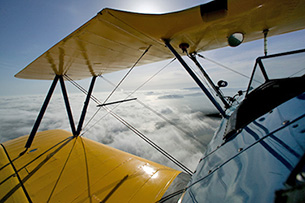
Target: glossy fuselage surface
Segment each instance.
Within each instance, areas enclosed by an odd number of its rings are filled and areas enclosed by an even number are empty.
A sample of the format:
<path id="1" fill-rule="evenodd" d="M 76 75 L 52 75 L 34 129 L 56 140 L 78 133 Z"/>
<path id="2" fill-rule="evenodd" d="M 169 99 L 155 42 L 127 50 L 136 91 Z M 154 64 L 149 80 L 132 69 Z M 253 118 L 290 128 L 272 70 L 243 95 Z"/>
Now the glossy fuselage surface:
<path id="1" fill-rule="evenodd" d="M 291 172 L 299 162 L 305 151 L 305 93 L 304 93 L 282 104 L 256 119 L 247 125 L 231 139 L 224 141 L 223 137 L 225 133 L 227 119 L 225 119 L 219 129 L 212 141 L 208 149 L 202 158 L 183 198 L 183 202 L 267 202 L 273 202 L 275 198 L 275 192 L 285 188 L 285 183 Z"/>

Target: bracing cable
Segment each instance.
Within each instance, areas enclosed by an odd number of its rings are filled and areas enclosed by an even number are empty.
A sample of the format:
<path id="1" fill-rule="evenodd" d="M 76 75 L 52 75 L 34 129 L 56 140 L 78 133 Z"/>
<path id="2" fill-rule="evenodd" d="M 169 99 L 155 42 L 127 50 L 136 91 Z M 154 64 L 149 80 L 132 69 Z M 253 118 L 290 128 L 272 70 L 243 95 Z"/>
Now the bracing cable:
<path id="1" fill-rule="evenodd" d="M 155 149 L 166 157 L 184 171 L 190 175 L 193 175 L 193 172 L 179 161 L 167 152 L 138 130 L 137 129 L 122 118 L 111 110 L 105 106 L 102 106 L 103 108 L 115 118 L 123 124 L 129 129 L 150 145 Z M 87 94 L 87 91 L 83 88 L 77 83 L 67 76 L 65 77 L 75 86 L 84 93 Z M 99 100 L 93 96 L 92 95 L 91 99 L 98 103 L 99 103 Z M 95 115 L 97 114 L 99 110 L 95 113 Z M 117 85 L 116 89 L 120 85 Z M 143 54 L 140 58 L 142 58 Z M 138 61 L 135 63 L 138 63 L 139 59 Z M 147 51 L 149 49 L 148 47 Z M 108 99 L 110 97 L 109 95 Z"/>
<path id="2" fill-rule="evenodd" d="M 190 175 L 191 175 L 194 173 L 179 161 L 155 143 L 129 123 L 111 110 L 105 106 L 102 106 L 106 111 L 123 124 L 129 129 L 132 131 L 151 146 L 162 154 L 179 167 L 184 171 Z M 72 84 L 74 84 L 73 82 Z"/>
<path id="3" fill-rule="evenodd" d="M 105 104 L 112 95 L 120 85 L 125 79 L 134 68 L 138 63 L 144 56 L 148 51 L 150 49 L 151 45 L 143 52 L 143 53 L 134 64 L 125 75 L 121 80 L 116 86 L 106 99 L 103 104 Z"/>
<path id="4" fill-rule="evenodd" d="M 97 99 L 98 103 L 96 104 L 105 104 L 108 100 L 110 98 L 120 85 L 126 78 L 129 74 L 139 62 L 149 50 L 150 49 L 152 45 L 150 45 L 142 54 L 133 65 L 121 80 L 115 87 L 105 100 L 103 103 L 98 100 Z M 97 114 L 100 110 L 102 108 L 98 108 L 97 110 L 85 125 L 84 127 L 85 129 Z M 91 125 L 90 129 L 100 121 L 101 119 L 92 126 Z M 82 136 L 85 132 L 89 131 L 88 130 L 84 132 L 83 131 Z M 103 118 L 106 116 L 101 117 Z M 102 77 L 101 74 L 100 77 Z"/>
<path id="5" fill-rule="evenodd" d="M 88 94 L 87 90 L 85 89 L 75 81 L 67 75 L 64 75 L 65 78 L 78 89 L 86 95 Z M 91 95 L 91 98 L 95 103 L 100 104 L 101 102 L 100 100 L 93 95 Z"/>
<path id="6" fill-rule="evenodd" d="M 171 155 L 155 143 L 142 133 L 133 126 L 126 121 L 108 108 L 104 106 L 102 107 L 107 111 L 119 121 L 132 131 L 142 139 L 158 151 L 162 154 L 179 167 L 184 171 L 190 175 L 193 175 L 193 172 L 184 165 Z"/>
<path id="7" fill-rule="evenodd" d="M 128 98 L 141 88 L 151 80 L 163 70 L 166 68 L 177 59 L 175 58 L 172 60 L 159 70 L 153 75 L 143 83 L 131 93 L 129 94 L 128 95 L 125 99 L 126 100 Z M 111 82 L 101 75 L 98 77 L 100 77 L 110 84 L 111 85 L 115 87 L 116 85 Z M 106 116 L 107 115 L 105 115 L 96 122 L 87 130 L 85 132 L 89 131 L 90 129 Z M 88 122 L 85 126 L 86 127 L 89 123 L 89 121 L 91 122 L 93 118 L 97 115 L 97 112 L 101 109 L 99 108 L 96 112 L 91 118 Z M 117 106 L 112 109 L 113 110 L 119 106 L 118 104 Z M 144 104 L 142 103 L 138 100 L 137 100 L 140 104 Z"/>
<path id="8" fill-rule="evenodd" d="M 191 70 L 192 68 L 193 73 L 197 75 L 196 76 L 206 85 L 204 86 L 207 86 L 209 91 L 213 96 L 214 98 L 218 98 L 215 94 L 215 93 L 217 94 L 211 86 L 211 85 L 207 80 L 202 73 L 203 72 L 199 72 L 198 74 L 198 72 L 194 70 L 192 66 L 188 66 L 190 67 Z M 188 54 L 189 58 L 190 58 L 190 57 Z"/>
<path id="9" fill-rule="evenodd" d="M 191 137 L 191 138 L 199 143 L 203 146 L 205 146 L 207 145 L 203 143 L 195 137 L 195 135 L 189 133 L 181 127 L 177 125 L 173 122 L 167 118 L 163 115 L 153 109 L 139 100 L 136 101 L 144 107 L 151 111 L 158 116 L 167 122 L 171 125 L 175 127 L 175 128 L 179 130 L 186 135 Z"/>
<path id="10" fill-rule="evenodd" d="M 221 67 L 231 71 L 235 73 L 248 79 L 250 79 L 250 77 L 233 69 L 230 68 L 220 63 L 206 57 L 200 54 L 198 54 L 196 55 L 211 62 Z"/>
<path id="11" fill-rule="evenodd" d="M 167 118 L 163 115 L 159 113 L 147 105 L 142 102 L 138 99 L 136 101 L 141 105 L 152 112 L 159 117 L 167 122 L 171 125 L 175 127 L 176 129 L 180 131 L 186 135 L 191 137 L 191 138 L 199 143 L 203 146 L 205 146 L 205 144 L 203 143 L 195 137 L 195 135 L 189 133 L 185 130 L 179 126 L 177 125 L 169 119 Z M 131 96 L 138 90 L 142 87 L 148 82 L 152 79 L 164 69 L 170 65 L 170 64 L 176 60 L 176 58 L 175 58 L 172 60 L 157 72 L 141 85 L 134 91 L 127 96 L 126 98 L 128 98 Z M 101 75 L 100 77 L 102 78 L 111 85 L 116 86 L 113 83 Z M 105 115 L 97 121 L 94 125 L 97 123 L 106 116 L 107 115 Z M 93 126 L 90 127 L 90 128 L 91 129 Z M 117 108 L 118 106 L 114 107 Z M 113 108 L 112 110 L 114 110 Z"/>
<path id="12" fill-rule="evenodd" d="M 143 83 L 131 93 L 125 98 L 128 98 L 141 88 L 151 80 L 163 70 L 166 68 L 177 59 L 175 58 L 173 59 L 167 64 L 158 71 Z"/>
<path id="13" fill-rule="evenodd" d="M 85 89 L 75 81 L 67 75 L 64 75 L 65 78 L 78 89 L 86 95 L 88 94 L 87 90 Z M 90 123 L 100 110 L 102 108 L 98 108 L 97 110 L 89 120 L 84 126 L 84 130 L 88 125 Z M 93 95 L 92 94 L 90 98 L 97 104 L 101 104 L 102 102 L 97 98 Z M 85 133 L 83 132 L 81 135 L 82 135 Z"/>

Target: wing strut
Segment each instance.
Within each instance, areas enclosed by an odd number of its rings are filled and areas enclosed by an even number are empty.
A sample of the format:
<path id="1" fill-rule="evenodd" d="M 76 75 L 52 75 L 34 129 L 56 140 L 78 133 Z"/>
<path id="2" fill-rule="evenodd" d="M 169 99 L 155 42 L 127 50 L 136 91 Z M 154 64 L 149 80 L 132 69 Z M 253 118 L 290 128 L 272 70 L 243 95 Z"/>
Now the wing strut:
<path id="1" fill-rule="evenodd" d="M 196 54 L 195 53 L 191 53 L 189 57 L 196 65 L 202 73 L 214 90 L 225 106 L 225 108 L 229 108 L 230 106 L 224 97 L 223 93 L 221 92 L 219 87 L 217 87 L 209 76 L 198 61 L 196 57 Z"/>
<path id="2" fill-rule="evenodd" d="M 80 134 L 87 110 L 89 102 L 94 85 L 97 76 L 93 76 L 86 99 L 84 103 L 83 109 L 80 118 L 77 130 L 76 130 L 73 118 L 72 112 L 70 106 L 68 97 L 63 77 L 62 75 L 56 75 L 54 79 L 47 95 L 39 113 L 36 120 L 28 139 L 25 146 L 26 149 L 22 152 L 21 151 L 20 156 L 24 154 L 31 146 L 38 129 L 40 124 L 48 105 L 58 81 L 59 79 L 61 85 L 62 93 L 64 98 L 66 109 L 69 119 L 71 130 L 74 137 L 78 136 Z"/>
<path id="3" fill-rule="evenodd" d="M 76 133 L 76 135 L 77 137 L 80 133 L 82 129 L 83 124 L 87 110 L 88 105 L 90 100 L 94 85 L 95 81 L 97 76 L 93 76 L 91 82 L 87 96 L 84 104 L 81 116 L 79 122 L 78 127 Z"/>
<path id="4" fill-rule="evenodd" d="M 179 61 L 181 64 L 202 90 L 210 100 L 217 109 L 221 114 L 223 117 L 227 117 L 224 111 L 217 101 L 215 99 L 211 94 L 200 80 L 186 63 L 179 54 L 172 46 L 169 41 L 170 40 L 164 40 L 164 41 L 166 45 Z"/>
<path id="5" fill-rule="evenodd" d="M 76 136 L 76 130 L 73 117 L 72 114 L 72 112 L 70 106 L 68 97 L 64 81 L 63 76 L 60 76 L 60 81 L 62 92 L 64 98 L 66 109 L 68 116 L 70 124 L 71 129 L 73 136 Z"/>
<path id="6" fill-rule="evenodd" d="M 43 105 L 37 118 L 30 134 L 26 144 L 25 147 L 26 149 L 30 148 L 31 145 L 34 139 L 36 133 L 43 117 L 48 105 L 53 93 L 56 86 L 59 78 L 61 76 L 56 75 L 51 86 L 43 104 Z M 25 152 L 24 150 L 23 154 Z"/>

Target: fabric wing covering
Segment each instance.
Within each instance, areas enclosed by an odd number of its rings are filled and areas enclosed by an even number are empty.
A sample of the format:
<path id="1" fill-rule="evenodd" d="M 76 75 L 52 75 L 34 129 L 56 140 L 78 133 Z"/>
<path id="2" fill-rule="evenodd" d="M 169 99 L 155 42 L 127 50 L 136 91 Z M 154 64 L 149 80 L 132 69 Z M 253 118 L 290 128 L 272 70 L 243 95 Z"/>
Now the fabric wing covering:
<path id="1" fill-rule="evenodd" d="M 262 30 L 269 29 L 268 36 L 276 35 L 297 30 L 304 28 L 304 19 L 305 15 L 304 0 L 291 1 L 283 0 L 264 0 L 260 1 L 252 0 L 247 1 L 241 0 L 216 0 L 199 6 L 178 12 L 163 14 L 140 14 L 108 9 L 103 10 L 85 24 L 44 53 L 15 76 L 19 78 L 53 80 L 55 74 L 61 75 L 65 74 L 76 80 L 117 71 L 131 67 L 149 46 L 150 48 L 148 52 L 138 65 L 147 64 L 174 57 L 165 46 L 163 39 L 169 40 L 176 50 L 182 42 L 190 45 L 189 52 L 210 50 L 227 46 L 227 37 L 235 32 L 243 33 L 245 42 L 263 38 Z"/>
<path id="2" fill-rule="evenodd" d="M 63 130 L 48 130 L 50 131 L 39 132 L 36 137 L 31 148 L 22 156 L 18 155 L 24 150 L 24 144 L 28 136 L 24 136 L 1 144 L 0 151 L 0 202 L 155 202 L 159 200 L 174 180 L 181 172 L 170 168 L 144 159 L 101 144 L 82 137 L 73 138 L 72 134 Z"/>

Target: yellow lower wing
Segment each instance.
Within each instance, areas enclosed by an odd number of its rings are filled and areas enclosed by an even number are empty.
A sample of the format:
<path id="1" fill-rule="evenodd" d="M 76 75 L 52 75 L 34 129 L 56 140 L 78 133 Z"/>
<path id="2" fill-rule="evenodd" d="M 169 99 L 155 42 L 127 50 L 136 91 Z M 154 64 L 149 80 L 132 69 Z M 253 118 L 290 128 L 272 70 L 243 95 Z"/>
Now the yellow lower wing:
<path id="1" fill-rule="evenodd" d="M 32 146 L 26 153 L 20 156 L 28 136 L 24 136 L 1 144 L 0 153 L 0 202 L 24 202 L 28 201 L 37 202 L 154 202 L 160 199 L 173 181 L 181 172 L 170 168 L 112 148 L 82 137 L 73 138 L 70 132 L 60 130 L 49 130 L 37 134 Z"/>

